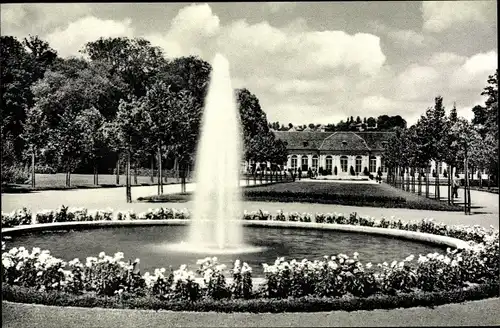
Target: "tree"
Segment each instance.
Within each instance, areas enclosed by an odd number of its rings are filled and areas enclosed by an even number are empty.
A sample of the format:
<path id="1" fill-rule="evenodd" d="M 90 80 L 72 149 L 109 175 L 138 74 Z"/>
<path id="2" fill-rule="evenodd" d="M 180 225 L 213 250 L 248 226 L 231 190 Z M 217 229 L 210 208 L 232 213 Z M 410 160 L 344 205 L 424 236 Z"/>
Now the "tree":
<path id="1" fill-rule="evenodd" d="M 362 121 L 359 115 L 358 117 L 357 115 L 355 123 L 358 124 L 362 123 Z"/>
<path id="2" fill-rule="evenodd" d="M 451 188 L 453 176 L 453 170 L 458 164 L 458 160 L 457 153 L 458 155 L 457 143 L 458 137 L 455 133 L 457 132 L 451 129 L 457 123 L 458 119 L 455 103 L 450 113 L 448 118 L 446 121 L 447 126 L 446 130 L 448 134 L 444 135 L 446 145 L 444 151 L 444 160 L 447 164 L 448 168 L 448 203 L 451 204 L 453 203 L 453 197 L 451 197 Z"/>
<path id="3" fill-rule="evenodd" d="M 377 123 L 377 120 L 375 118 L 371 117 L 369 117 L 366 121 L 367 126 L 370 127 L 375 127 Z"/>
<path id="4" fill-rule="evenodd" d="M 59 123 L 56 129 L 52 130 L 50 137 L 50 143 L 54 146 L 56 157 L 58 167 L 66 173 L 66 186 L 71 186 L 71 172 L 79 165 L 83 158 L 90 150 L 90 145 L 88 142 L 88 136 L 84 127 L 85 125 L 85 120 L 77 111 L 68 110 L 59 115 Z"/>
<path id="5" fill-rule="evenodd" d="M 23 39 L 23 44 L 27 49 L 30 56 L 31 61 L 32 61 L 31 65 L 33 69 L 32 74 L 33 81 L 43 78 L 44 74 L 55 62 L 57 58 L 57 52 L 53 49 L 50 46 L 47 42 L 42 40 L 37 36 L 28 35 L 30 36 Z"/>
<path id="6" fill-rule="evenodd" d="M 435 97 L 435 106 L 431 112 L 430 123 L 431 136 L 432 144 L 432 157 L 436 165 L 436 170 L 438 165 L 446 158 L 446 154 L 447 144 L 445 136 L 447 135 L 447 130 L 448 126 L 446 120 L 445 108 L 442 103 L 444 99 L 440 96 Z M 435 196 L 438 200 L 440 198 L 439 175 L 439 171 L 437 177 L 435 185 Z"/>
<path id="7" fill-rule="evenodd" d="M 7 36 L 0 36 L 0 64 L 1 68 L 0 73 L 1 101 L 0 107 L 2 119 L 1 131 L 2 135 L 2 149 L 13 155 L 4 157 L 1 163 L 10 166 L 18 162 L 21 158 L 23 146 L 23 140 L 20 136 L 22 132 L 22 126 L 26 118 L 26 109 L 32 107 L 32 95 L 30 87 L 33 80 L 33 76 L 30 56 L 24 47 L 15 37 Z"/>
<path id="8" fill-rule="evenodd" d="M 151 119 L 145 103 L 142 99 L 132 99 L 128 101 L 121 100 L 118 110 L 116 118 L 111 125 L 107 128 L 106 132 L 115 134 L 116 147 L 122 150 L 125 154 L 127 159 L 126 182 L 126 199 L 128 203 L 132 202 L 131 193 L 130 170 L 131 157 L 133 156 L 133 153 L 142 148 L 147 141 L 143 136 L 147 135 L 146 132 L 151 126 Z"/>
<path id="9" fill-rule="evenodd" d="M 32 187 L 36 187 L 35 174 L 35 160 L 37 156 L 37 153 L 42 152 L 51 146 L 48 142 L 50 134 L 50 130 L 48 126 L 46 117 L 40 107 L 36 106 L 27 109 L 26 119 L 23 125 L 23 131 L 21 136 L 28 147 L 31 157 L 31 169 Z"/>
<path id="10" fill-rule="evenodd" d="M 95 41 L 87 43 L 81 51 L 82 53 L 87 54 L 92 61 L 101 61 L 107 63 L 109 68 L 108 73 L 119 76 L 125 83 L 127 87 L 127 94 L 135 96 L 138 99 L 146 94 L 148 86 L 154 83 L 157 79 L 159 72 L 165 69 L 167 63 L 160 48 L 152 46 L 149 41 L 142 38 L 136 38 L 132 39 L 125 37 L 116 37 L 112 38 L 101 38 Z"/>
<path id="11" fill-rule="evenodd" d="M 78 119 L 81 124 L 83 129 L 85 132 L 86 143 L 89 151 L 86 157 L 92 162 L 93 168 L 94 180 L 94 184 L 98 186 L 98 161 L 105 153 L 108 148 L 106 144 L 106 140 L 104 134 L 104 128 L 105 118 L 94 106 L 93 108 L 86 109 L 81 112 Z"/>
<path id="12" fill-rule="evenodd" d="M 460 117 L 451 129 L 453 134 L 457 136 L 457 140 L 452 144 L 458 148 L 458 158 L 463 160 L 465 175 L 465 189 L 464 193 L 465 197 L 465 205 L 464 209 L 466 215 L 471 213 L 470 185 L 469 183 L 469 168 L 471 155 L 473 154 L 475 149 L 480 145 L 481 137 L 469 122 Z"/>

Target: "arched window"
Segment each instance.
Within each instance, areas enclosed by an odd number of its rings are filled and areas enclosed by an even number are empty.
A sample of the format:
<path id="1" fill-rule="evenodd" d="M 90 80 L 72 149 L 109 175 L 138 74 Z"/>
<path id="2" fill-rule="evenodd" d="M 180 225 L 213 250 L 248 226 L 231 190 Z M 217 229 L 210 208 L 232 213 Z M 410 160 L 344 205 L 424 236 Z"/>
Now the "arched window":
<path id="1" fill-rule="evenodd" d="M 348 160 L 347 156 L 341 156 L 340 159 L 340 163 L 342 172 L 347 172 L 347 164 Z"/>
<path id="2" fill-rule="evenodd" d="M 301 159 L 301 170 L 303 171 L 307 171 L 308 169 L 308 157 L 305 155 L 303 155 Z"/>
<path id="3" fill-rule="evenodd" d="M 438 162 L 438 170 L 440 176 L 441 174 L 442 176 L 443 172 L 442 162 Z"/>
<path id="4" fill-rule="evenodd" d="M 328 155 L 326 158 L 326 170 L 330 173 L 328 174 L 332 174 L 332 156 Z"/>
<path id="5" fill-rule="evenodd" d="M 316 155 L 315 154 L 312 158 L 312 168 L 317 170 L 318 168 L 318 156 Z"/>
<path id="6" fill-rule="evenodd" d="M 297 167 L 297 161 L 298 159 L 296 155 L 293 155 L 291 158 L 291 168 L 295 170 Z"/>
<path id="7" fill-rule="evenodd" d="M 369 172 L 371 173 L 375 173 L 376 171 L 376 157 L 372 156 L 370 156 L 369 161 Z"/>
<path id="8" fill-rule="evenodd" d="M 362 158 L 361 156 L 357 156 L 355 162 L 355 171 L 356 173 L 360 173 L 361 172 L 362 162 Z"/>

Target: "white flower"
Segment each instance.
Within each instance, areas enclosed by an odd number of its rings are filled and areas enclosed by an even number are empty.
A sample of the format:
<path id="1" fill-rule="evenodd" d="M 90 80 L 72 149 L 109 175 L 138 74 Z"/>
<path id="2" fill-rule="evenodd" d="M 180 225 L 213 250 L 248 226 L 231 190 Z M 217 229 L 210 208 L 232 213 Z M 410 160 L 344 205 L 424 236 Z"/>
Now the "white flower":
<path id="1" fill-rule="evenodd" d="M 118 261 L 124 258 L 124 253 L 122 252 L 118 252 L 114 254 L 114 258 L 117 262 Z"/>
<path id="2" fill-rule="evenodd" d="M 411 262 L 412 260 L 413 262 L 414 256 L 412 253 L 411 255 L 410 255 L 407 257 L 406 257 L 405 261 Z"/>
<path id="3" fill-rule="evenodd" d="M 241 270 L 242 275 L 243 274 L 248 272 L 251 273 L 252 271 L 252 269 L 245 261 Z"/>
<path id="4" fill-rule="evenodd" d="M 99 254 L 99 258 L 104 258 L 105 256 L 105 252 L 100 252 Z"/>
<path id="5" fill-rule="evenodd" d="M 2 256 L 2 265 L 7 269 L 13 266 L 14 264 L 12 260 L 11 259 L 11 258 L 4 256 Z"/>
<path id="6" fill-rule="evenodd" d="M 399 262 L 398 265 L 399 268 L 403 268 L 404 266 L 404 262 Z"/>
<path id="7" fill-rule="evenodd" d="M 140 259 L 138 258 L 137 257 L 134 261 L 134 263 L 139 264 L 140 264 Z"/>
<path id="8" fill-rule="evenodd" d="M 372 267 L 372 263 L 370 262 L 365 265 L 366 267 L 366 268 L 370 269 Z"/>

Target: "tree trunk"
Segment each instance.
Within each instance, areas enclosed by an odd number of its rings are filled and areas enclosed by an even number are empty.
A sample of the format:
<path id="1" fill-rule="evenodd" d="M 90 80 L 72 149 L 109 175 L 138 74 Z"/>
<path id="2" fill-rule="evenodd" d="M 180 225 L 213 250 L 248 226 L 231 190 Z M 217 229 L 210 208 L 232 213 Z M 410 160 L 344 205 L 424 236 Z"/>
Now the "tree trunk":
<path id="1" fill-rule="evenodd" d="M 470 187 L 470 183 L 469 179 L 467 179 L 466 186 L 467 186 L 466 191 L 467 189 L 467 203 L 468 213 L 470 216 L 471 212 L 471 198 Z M 467 160 L 467 166 L 468 164 L 468 158 Z"/>
<path id="2" fill-rule="evenodd" d="M 131 195 L 131 175 L 130 168 L 131 164 L 130 155 L 130 151 L 128 151 L 127 154 L 127 158 L 126 177 L 126 199 L 127 203 L 131 203 L 132 202 Z"/>
<path id="3" fill-rule="evenodd" d="M 468 174 L 467 163 L 467 158 L 464 158 L 464 171 L 465 175 L 464 188 L 464 214 L 467 215 L 467 204 L 468 206 L 467 191 Z"/>
<path id="4" fill-rule="evenodd" d="M 175 157 L 174 162 L 174 176 L 176 180 L 177 184 L 179 181 L 180 176 L 178 159 L 179 158 Z"/>
<path id="5" fill-rule="evenodd" d="M 429 198 L 429 189 L 430 185 L 429 180 L 429 168 L 428 165 L 425 169 L 426 181 L 426 192 L 425 194 L 426 198 Z"/>
<path id="6" fill-rule="evenodd" d="M 412 189 L 412 193 L 415 193 L 415 170 L 416 172 L 415 168 L 412 168 L 412 176 L 411 181 Z"/>
<path id="7" fill-rule="evenodd" d="M 419 197 L 421 194 L 421 190 L 422 192 L 421 187 L 422 187 L 421 182 L 422 174 L 422 170 L 423 169 L 419 168 L 418 173 L 418 193 Z"/>
<path id="8" fill-rule="evenodd" d="M 71 172 L 69 169 L 67 173 L 68 179 L 68 185 L 66 186 L 71 187 Z"/>
<path id="9" fill-rule="evenodd" d="M 152 155 L 151 160 L 151 173 L 150 171 L 151 179 L 151 183 L 154 183 L 154 155 Z"/>
<path id="10" fill-rule="evenodd" d="M 120 160 L 118 157 L 116 164 L 116 184 L 119 185 L 120 183 Z"/>
<path id="11" fill-rule="evenodd" d="M 451 165 L 449 164 L 447 165 L 448 173 L 448 205 L 451 205 L 451 196 L 450 191 L 451 193 L 451 176 L 452 172 L 451 169 Z"/>
<path id="12" fill-rule="evenodd" d="M 33 146 L 32 157 L 32 175 L 32 179 L 31 184 L 32 182 L 32 186 L 34 189 L 36 185 L 35 178 L 35 149 Z"/>
<path id="13" fill-rule="evenodd" d="M 158 176 L 158 195 L 164 194 L 163 193 L 163 189 L 162 170 L 162 161 L 161 146 L 158 146 L 158 171 L 159 169 Z"/>
<path id="14" fill-rule="evenodd" d="M 440 174 L 439 170 L 435 170 L 437 171 L 436 178 L 437 178 L 436 183 L 436 189 L 437 187 L 436 191 L 437 199 L 440 200 L 440 182 L 439 177 L 440 179 Z M 442 165 L 441 162 L 440 164 Z"/>
<path id="15" fill-rule="evenodd" d="M 137 185 L 138 185 L 138 180 L 137 173 L 138 175 L 137 168 L 137 162 L 135 162 L 134 165 L 134 184 Z"/>
<path id="16" fill-rule="evenodd" d="M 94 185 L 97 185 L 96 172 L 97 172 L 96 167 L 96 161 L 94 157 L 93 164 L 93 181 Z"/>

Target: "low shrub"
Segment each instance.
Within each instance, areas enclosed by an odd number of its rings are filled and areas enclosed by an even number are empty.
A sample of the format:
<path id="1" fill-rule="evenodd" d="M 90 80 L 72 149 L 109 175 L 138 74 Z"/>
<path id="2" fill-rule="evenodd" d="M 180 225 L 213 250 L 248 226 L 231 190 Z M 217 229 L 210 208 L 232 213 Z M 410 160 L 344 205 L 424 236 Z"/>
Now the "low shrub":
<path id="1" fill-rule="evenodd" d="M 117 308 L 182 311 L 211 312 L 231 313 L 236 312 L 261 313 L 305 312 L 336 311 L 349 311 L 419 307 L 432 307 L 445 304 L 477 300 L 499 296 L 500 285 L 497 281 L 492 283 L 475 286 L 469 288 L 443 292 L 418 292 L 406 294 L 390 295 L 375 295 L 364 298 L 358 297 L 334 298 L 306 297 L 294 299 L 238 299 L 224 300 L 202 299 L 195 302 L 178 300 L 171 300 L 150 296 L 144 296 L 126 297 L 124 294 L 110 297 L 87 294 L 77 295 L 65 292 L 41 291 L 31 288 L 2 284 L 2 294 L 3 300 L 12 302 L 41 304 L 66 307 Z"/>
<path id="2" fill-rule="evenodd" d="M 27 225 L 32 223 L 32 216 L 31 211 L 26 208 L 22 208 L 22 209 L 15 210 L 9 213 L 6 213 L 2 212 L 2 228 L 8 228 L 21 225 Z"/>
<path id="3" fill-rule="evenodd" d="M 2 184 L 24 184 L 29 183 L 30 175 L 30 170 L 22 165 L 16 165 L 12 166 L 2 166 L 1 173 L 1 178 Z"/>

